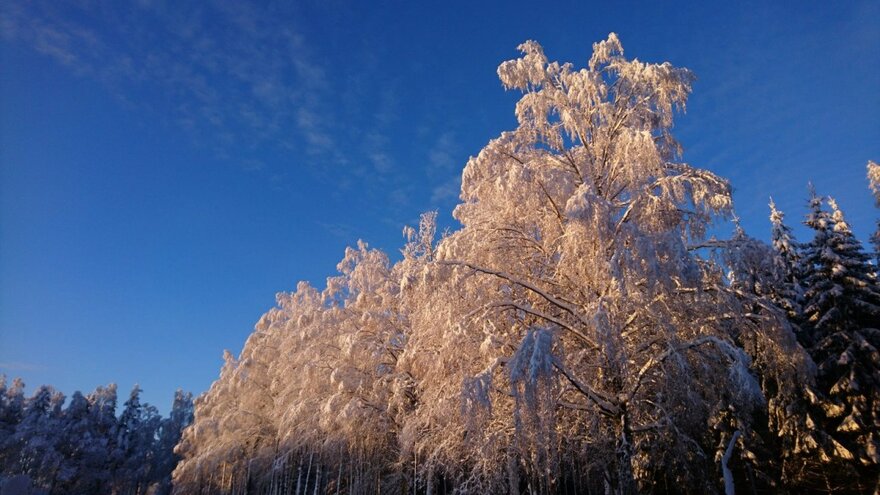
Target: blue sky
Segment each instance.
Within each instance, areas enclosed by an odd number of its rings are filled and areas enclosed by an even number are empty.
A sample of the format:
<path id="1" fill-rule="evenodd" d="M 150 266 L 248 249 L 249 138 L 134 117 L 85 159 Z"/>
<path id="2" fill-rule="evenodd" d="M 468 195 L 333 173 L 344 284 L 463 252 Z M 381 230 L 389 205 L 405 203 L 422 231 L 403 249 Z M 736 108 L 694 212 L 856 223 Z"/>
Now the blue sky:
<path id="1" fill-rule="evenodd" d="M 300 279 L 322 285 L 348 246 L 360 238 L 393 254 L 402 246 L 401 229 L 427 209 L 439 209 L 443 224 L 450 224 L 462 166 L 492 138 L 515 125 L 513 109 L 517 94 L 503 91 L 495 73 L 498 64 L 517 55 L 516 46 L 527 38 L 539 41 L 551 59 L 584 65 L 594 43 L 617 31 L 629 56 L 691 68 L 698 77 L 686 114 L 676 122 L 686 161 L 731 178 L 741 222 L 752 236 L 767 239 L 767 197 L 772 194 L 794 226 L 803 217 L 808 179 L 824 194 L 835 195 L 861 239 L 866 239 L 878 216 L 865 182 L 865 161 L 880 160 L 880 2 L 798 2 L 796 9 L 762 2 L 624 3 L 559 2 L 544 8 L 535 3 L 446 2 L 442 3 L 321 1 L 291 2 L 60 2 L 11 0 L 0 9 L 0 373 L 24 378 L 29 388 L 49 382 L 68 394 L 113 381 L 123 392 L 140 382 L 145 399 L 166 411 L 177 386 L 201 393 L 218 374 L 224 347 L 237 353 L 259 316 L 273 305 L 275 292 L 292 290 Z"/>

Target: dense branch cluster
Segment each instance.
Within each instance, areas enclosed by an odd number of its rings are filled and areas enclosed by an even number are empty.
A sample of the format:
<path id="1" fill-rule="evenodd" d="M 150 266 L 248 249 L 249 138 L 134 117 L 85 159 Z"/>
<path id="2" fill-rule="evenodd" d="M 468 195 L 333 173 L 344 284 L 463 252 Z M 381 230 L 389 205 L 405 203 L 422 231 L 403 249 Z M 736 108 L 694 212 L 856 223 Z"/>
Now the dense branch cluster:
<path id="1" fill-rule="evenodd" d="M 773 207 L 773 246 L 756 241 L 737 228 L 731 239 L 706 238 L 715 221 L 732 218 L 730 185 L 721 177 L 679 161 L 680 147 L 672 133 L 674 112 L 684 110 L 694 76 L 687 69 L 626 59 L 615 34 L 595 46 L 586 68 L 548 61 L 537 42 L 524 42 L 521 57 L 501 64 L 498 73 L 504 87 L 524 93 L 516 107 L 518 127 L 493 140 L 465 166 L 455 217 L 462 227 L 435 241 L 435 215 L 425 214 L 419 228 L 408 228 L 400 262 L 362 243 L 348 251 L 323 291 L 302 282 L 260 320 L 238 359 L 228 354 L 219 379 L 196 401 L 194 421 L 176 450 L 184 458 L 173 474 L 176 493 L 632 493 L 637 491 L 711 493 L 747 486 L 754 490 L 875 490 L 878 463 L 878 275 L 834 202 L 814 197 L 807 225 L 817 232 L 813 243 L 798 244 Z M 876 192 L 877 165 L 868 169 Z"/>

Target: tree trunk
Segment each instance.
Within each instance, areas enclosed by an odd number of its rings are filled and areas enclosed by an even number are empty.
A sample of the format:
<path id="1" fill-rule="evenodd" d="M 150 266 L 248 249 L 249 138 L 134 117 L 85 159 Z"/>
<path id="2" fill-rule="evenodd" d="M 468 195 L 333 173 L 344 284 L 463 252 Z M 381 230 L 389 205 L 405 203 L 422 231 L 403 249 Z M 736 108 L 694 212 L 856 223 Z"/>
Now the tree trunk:
<path id="1" fill-rule="evenodd" d="M 617 493 L 624 495 L 636 493 L 635 481 L 632 470 L 632 456 L 631 433 L 625 406 L 623 404 L 620 419 L 620 429 L 617 448 Z"/>
<path id="2" fill-rule="evenodd" d="M 309 479 L 312 465 L 313 453 L 310 453 L 306 475 L 304 487 L 304 493 L 307 493 Z"/>
<path id="3" fill-rule="evenodd" d="M 320 483 L 321 467 L 320 462 L 316 467 L 316 474 L 315 485 L 313 493 L 313 495 L 318 495 L 319 487 Z"/>
<path id="4" fill-rule="evenodd" d="M 721 464 L 724 482 L 725 491 L 725 495 L 734 495 L 735 493 L 733 474 L 730 469 L 728 463 L 732 456 L 736 442 L 741 433 L 738 429 L 734 433 L 730 440 L 721 460 Z"/>
<path id="5" fill-rule="evenodd" d="M 510 495 L 519 495 L 519 485 L 520 481 L 519 476 L 519 472 L 516 463 L 515 457 L 512 453 L 508 452 L 506 466 L 507 469 L 509 490 Z"/>
<path id="6" fill-rule="evenodd" d="M 301 471 L 302 465 L 302 456 L 300 456 L 297 473 L 297 482 L 295 495 L 300 495 L 301 481 L 302 469 Z"/>

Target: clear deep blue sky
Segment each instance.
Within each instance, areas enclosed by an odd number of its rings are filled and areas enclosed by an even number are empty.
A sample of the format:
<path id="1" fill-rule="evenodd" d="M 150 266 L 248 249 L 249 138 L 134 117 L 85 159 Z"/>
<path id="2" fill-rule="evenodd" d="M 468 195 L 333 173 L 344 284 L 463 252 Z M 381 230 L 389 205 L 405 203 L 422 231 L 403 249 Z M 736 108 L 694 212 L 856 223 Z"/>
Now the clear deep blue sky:
<path id="1" fill-rule="evenodd" d="M 538 2 L 451 2 L 421 6 L 421 2 L 312 1 L 266 6 L 241 2 L 66 2 L 13 0 L 0 7 L 0 373 L 25 378 L 29 393 L 40 383 L 50 383 L 67 393 L 117 381 L 122 396 L 138 381 L 147 400 L 166 412 L 177 386 L 200 394 L 218 374 L 224 347 L 238 353 L 259 316 L 273 305 L 275 292 L 292 290 L 299 279 L 322 286 L 347 246 L 360 238 L 393 254 L 401 247 L 401 228 L 427 209 L 439 209 L 443 222 L 450 225 L 461 169 L 490 139 L 513 126 L 516 94 L 504 92 L 494 72 L 500 62 L 517 56 L 516 45 L 529 38 L 540 42 L 551 59 L 585 65 L 593 43 L 617 31 L 629 56 L 691 68 L 698 76 L 686 115 L 678 119 L 677 134 L 685 148 L 684 160 L 732 179 L 738 213 L 750 235 L 768 238 L 767 199 L 772 194 L 793 225 L 803 218 L 807 181 L 838 199 L 860 239 L 866 239 L 878 216 L 865 182 L 865 161 L 880 158 L 880 1 L 798 3 L 796 8 L 729 2 L 631 4 L 575 1 L 540 7 Z"/>

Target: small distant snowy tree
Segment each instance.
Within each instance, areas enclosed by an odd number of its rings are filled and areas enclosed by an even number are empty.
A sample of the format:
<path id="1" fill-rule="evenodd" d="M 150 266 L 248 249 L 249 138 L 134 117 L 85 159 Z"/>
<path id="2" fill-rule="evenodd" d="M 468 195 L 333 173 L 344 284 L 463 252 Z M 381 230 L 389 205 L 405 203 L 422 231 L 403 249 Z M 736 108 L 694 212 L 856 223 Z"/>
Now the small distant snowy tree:
<path id="1" fill-rule="evenodd" d="M 118 421 L 116 416 L 117 402 L 117 386 L 114 382 L 105 386 L 98 387 L 86 397 L 89 404 L 89 410 L 94 438 L 89 451 L 87 465 L 91 468 L 87 473 L 91 478 L 90 483 L 99 492 L 112 490 L 110 486 L 113 481 L 114 471 L 121 461 L 118 454 L 117 443 Z"/>
<path id="2" fill-rule="evenodd" d="M 18 470 L 23 474 L 37 474 L 42 466 L 42 458 L 47 449 L 51 447 L 44 435 L 50 411 L 51 403 L 52 389 L 47 386 L 41 386 L 25 403 L 21 421 L 17 426 L 14 438 L 18 446 L 18 455 L 16 460 L 19 465 Z"/>
<path id="3" fill-rule="evenodd" d="M 770 199 L 771 242 L 776 254 L 774 260 L 781 276 L 771 288 L 773 301 L 786 311 L 789 318 L 794 321 L 799 318 L 801 310 L 802 294 L 799 269 L 801 265 L 800 254 L 800 245 L 796 240 L 790 227 L 784 223 L 784 213 L 776 208 L 775 203 Z"/>
<path id="4" fill-rule="evenodd" d="M 183 430 L 191 424 L 193 419 L 193 400 L 192 393 L 178 389 L 175 393 L 171 410 L 168 417 L 161 420 L 154 449 L 154 469 L 150 477 L 152 484 L 151 488 L 154 495 L 165 495 L 171 493 L 172 485 L 171 480 L 172 472 L 180 460 L 180 456 L 174 453 L 174 448 L 180 441 Z"/>
<path id="5" fill-rule="evenodd" d="M 117 430 L 117 436 L 116 445 L 118 450 L 115 456 L 120 463 L 114 467 L 117 472 L 124 474 L 119 481 L 121 490 L 131 490 L 130 485 L 136 485 L 138 480 L 143 476 L 143 465 L 138 458 L 140 443 L 140 433 L 142 426 L 144 409 L 140 401 L 141 388 L 136 384 L 132 389 L 128 399 L 124 403 Z"/>
<path id="6" fill-rule="evenodd" d="M 91 478 L 96 468 L 92 463 L 101 456 L 100 452 L 95 452 L 96 442 L 94 427 L 89 412 L 89 404 L 86 398 L 77 390 L 72 396 L 69 404 L 64 412 L 62 437 L 59 446 L 60 451 L 64 460 L 57 476 L 55 487 L 62 493 L 89 493 L 94 491 Z"/>
<path id="7" fill-rule="evenodd" d="M 867 165 L 867 174 L 870 188 L 875 198 L 875 205 L 880 207 L 880 165 L 873 161 L 869 161 Z M 877 229 L 874 233 L 871 238 L 874 247 L 875 261 L 875 266 L 880 266 L 880 219 L 877 222 Z"/>
<path id="8" fill-rule="evenodd" d="M 17 379 L 13 384 L 12 396 L 10 402 L 18 402 L 21 406 L 20 419 L 11 434 L 6 438 L 3 448 L 3 458 L 4 464 L 0 465 L 0 474 L 16 474 L 25 475 L 39 485 L 52 488 L 61 465 L 62 458 L 57 450 L 61 434 L 61 407 L 64 401 L 64 396 L 49 386 L 42 386 L 36 390 L 33 396 L 19 403 L 23 383 Z"/>
<path id="9" fill-rule="evenodd" d="M 6 378 L 4 374 L 0 378 L 0 391 L 4 392 L 0 396 L 0 466 L 12 466 L 18 455 L 17 441 L 15 437 L 15 432 L 22 419 L 25 401 L 24 392 L 24 382 L 19 378 L 15 378 L 9 387 L 6 383 Z"/>
<path id="10" fill-rule="evenodd" d="M 727 277 L 730 287 L 738 291 L 756 296 L 769 298 L 775 302 L 777 298 L 776 289 L 786 275 L 786 270 L 781 261 L 777 257 L 773 247 L 751 237 L 737 224 L 734 234 L 730 240 L 724 243 L 723 260 L 718 260 L 728 267 Z"/>

